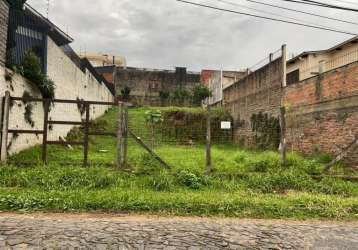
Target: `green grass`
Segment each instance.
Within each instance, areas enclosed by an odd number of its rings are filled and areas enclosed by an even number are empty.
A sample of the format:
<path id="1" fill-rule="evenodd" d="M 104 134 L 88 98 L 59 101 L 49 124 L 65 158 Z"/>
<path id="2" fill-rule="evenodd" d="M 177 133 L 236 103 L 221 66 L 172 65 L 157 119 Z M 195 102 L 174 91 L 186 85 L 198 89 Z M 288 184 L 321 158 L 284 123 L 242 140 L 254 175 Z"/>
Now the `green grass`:
<path id="1" fill-rule="evenodd" d="M 358 220 L 358 184 L 333 178 L 325 178 L 320 181 L 313 180 L 310 175 L 320 173 L 323 167 L 322 163 L 326 157 L 308 159 L 294 153 L 288 154 L 288 165 L 281 166 L 278 153 L 269 151 L 263 152 L 245 150 L 232 145 L 214 145 L 212 150 L 214 167 L 213 173 L 207 177 L 205 173 L 205 145 L 190 146 L 159 143 L 155 150 L 173 169 L 166 170 L 133 141 L 129 140 L 129 163 L 131 168 L 129 172 L 119 171 L 114 168 L 116 145 L 114 138 L 92 137 L 90 148 L 91 168 L 81 168 L 82 148 L 78 146 L 72 150 L 64 147 L 49 147 L 49 163 L 46 167 L 41 164 L 41 147 L 36 147 L 17 154 L 10 159 L 11 164 L 0 168 L 0 211 L 56 211 L 60 212 L 83 211 L 149 213 L 171 215 L 226 216 L 252 218 L 340 219 Z M 111 110 L 103 117 L 96 121 L 96 127 L 112 131 L 116 131 L 116 110 Z M 130 110 L 131 123 L 144 124 L 144 114 L 147 108 Z M 146 125 L 136 131 L 141 136 L 146 134 Z M 201 112 L 197 108 L 187 112 Z M 73 132 L 74 137 L 82 135 Z"/>

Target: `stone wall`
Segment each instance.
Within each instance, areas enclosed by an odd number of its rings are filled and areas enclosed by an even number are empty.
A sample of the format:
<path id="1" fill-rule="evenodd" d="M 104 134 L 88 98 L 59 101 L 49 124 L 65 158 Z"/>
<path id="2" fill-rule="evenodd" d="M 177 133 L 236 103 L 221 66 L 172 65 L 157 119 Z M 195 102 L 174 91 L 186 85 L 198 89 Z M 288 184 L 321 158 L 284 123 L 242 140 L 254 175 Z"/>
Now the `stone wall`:
<path id="1" fill-rule="evenodd" d="M 290 149 L 303 152 L 307 154 L 318 153 L 328 153 L 334 155 L 340 154 L 341 150 L 350 144 L 358 134 L 358 62 L 356 62 L 337 69 L 290 86 L 285 89 L 285 93 L 283 101 L 288 110 L 287 121 L 287 138 Z M 358 149 L 349 153 L 350 157 L 345 161 L 350 164 L 358 165 Z"/>
<path id="2" fill-rule="evenodd" d="M 115 79 L 116 83 L 117 93 L 126 86 L 131 89 L 131 102 L 137 105 L 153 105 L 151 106 L 161 105 L 160 92 L 172 93 L 176 90 L 180 88 L 190 91 L 197 85 L 200 85 L 200 73 L 195 73 L 187 72 L 185 68 L 177 68 L 176 71 L 162 70 L 155 70 L 132 68 L 128 68 L 126 69 L 117 69 L 117 73 Z"/>
<path id="3" fill-rule="evenodd" d="M 224 90 L 224 105 L 227 110 L 229 110 L 234 119 L 234 137 L 236 142 L 239 142 L 247 146 L 254 146 L 253 138 L 254 134 L 251 128 L 251 117 L 260 113 L 264 113 L 276 117 L 278 116 L 279 110 L 281 103 L 283 76 L 283 64 L 282 57 L 280 57 L 275 60 L 247 76 Z"/>
<path id="4" fill-rule="evenodd" d="M 113 101 L 113 96 L 105 85 L 97 80 L 88 70 L 82 71 L 69 57 L 64 54 L 63 50 L 59 47 L 48 37 L 47 45 L 47 74 L 56 84 L 55 99 L 67 99 L 71 100 L 82 99 L 89 101 L 102 101 L 109 102 Z M 44 115 L 42 103 L 25 103 L 18 101 L 12 103 L 10 113 L 9 129 L 28 129 L 43 130 L 43 117 Z M 35 85 L 16 73 L 9 82 L 2 79 L 1 86 L 1 96 L 8 89 L 12 96 L 21 97 L 26 93 L 34 97 L 41 98 L 41 94 Z M 83 118 L 79 108 L 76 104 L 55 104 L 51 109 L 49 116 L 49 120 L 56 120 L 79 121 Z M 9 137 L 9 152 L 14 153 L 38 144 L 42 143 L 42 137 L 34 135 L 21 135 L 14 138 L 11 134 Z M 55 125 L 49 129 L 48 140 L 59 140 L 59 137 L 65 137 L 72 128 L 72 126 L 60 125 Z M 90 118 L 94 119 L 102 115 L 109 108 L 109 106 L 91 106 L 90 114 Z M 26 121 L 25 116 L 25 107 L 32 104 L 32 113 L 31 118 L 34 122 L 33 126 Z M 8 75 L 13 73 L 8 70 Z"/>
<path id="5" fill-rule="evenodd" d="M 6 53 L 7 34 L 8 24 L 8 20 L 9 8 L 8 3 L 4 0 L 0 0 L 0 67 L 5 65 Z"/>

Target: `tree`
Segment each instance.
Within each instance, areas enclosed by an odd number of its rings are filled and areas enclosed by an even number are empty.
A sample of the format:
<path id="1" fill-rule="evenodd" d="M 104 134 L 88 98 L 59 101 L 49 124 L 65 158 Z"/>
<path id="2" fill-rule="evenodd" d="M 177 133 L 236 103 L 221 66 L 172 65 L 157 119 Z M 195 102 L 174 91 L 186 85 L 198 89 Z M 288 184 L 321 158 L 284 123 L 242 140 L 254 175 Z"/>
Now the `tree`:
<path id="1" fill-rule="evenodd" d="M 193 100 L 194 104 L 199 105 L 201 104 L 203 100 L 212 96 L 212 92 L 205 86 L 201 85 L 197 86 L 196 86 L 193 91 Z"/>
<path id="2" fill-rule="evenodd" d="M 154 133 L 156 125 L 162 123 L 164 119 L 163 119 L 161 111 L 157 110 L 156 111 L 152 110 L 145 112 L 145 117 L 146 121 L 149 125 L 151 129 L 151 143 L 152 149 L 154 149 L 155 143 L 155 133 Z"/>
<path id="3" fill-rule="evenodd" d="M 11 7 L 12 8 L 16 9 L 17 10 L 22 10 L 23 6 L 26 2 L 28 0 L 7 0 Z"/>

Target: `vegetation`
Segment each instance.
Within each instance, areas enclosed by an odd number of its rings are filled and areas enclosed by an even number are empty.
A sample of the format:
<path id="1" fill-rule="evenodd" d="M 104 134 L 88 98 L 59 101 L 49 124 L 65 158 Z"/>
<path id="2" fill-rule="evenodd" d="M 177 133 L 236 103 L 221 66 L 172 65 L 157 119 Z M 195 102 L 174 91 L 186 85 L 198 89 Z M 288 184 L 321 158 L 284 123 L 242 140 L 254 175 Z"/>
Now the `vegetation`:
<path id="1" fill-rule="evenodd" d="M 147 112 L 146 110 L 145 117 L 146 121 L 150 128 L 151 133 L 152 149 L 154 148 L 155 144 L 155 127 L 159 124 L 163 122 L 163 119 L 162 114 L 160 110 L 148 110 Z"/>
<path id="2" fill-rule="evenodd" d="M 30 80 L 31 81 L 37 86 L 41 93 L 43 97 L 43 98 L 50 99 L 54 99 L 55 95 L 55 86 L 54 82 L 50 79 L 43 73 L 40 59 L 39 58 L 34 52 L 30 51 L 28 51 L 25 56 L 21 67 L 23 69 L 19 72 L 22 72 L 23 76 Z"/>
<path id="3" fill-rule="evenodd" d="M 80 167 L 82 156 L 82 147 L 72 149 L 54 146 L 49 147 L 49 166 L 41 166 L 40 161 L 41 148 L 35 147 L 12 157 L 10 166 L 0 168 L 0 211 L 7 211 L 70 211 L 138 212 L 177 215 L 224 216 L 257 218 L 340 219 L 358 219 L 358 184 L 328 177 L 316 182 L 311 176 L 321 172 L 323 158 L 308 159 L 294 153 L 288 154 L 288 166 L 282 167 L 278 153 L 269 151 L 248 151 L 229 144 L 213 144 L 213 156 L 214 172 L 209 176 L 205 174 L 205 146 L 199 144 L 194 146 L 163 144 L 156 147 L 156 151 L 173 169 L 166 170 L 133 141 L 129 140 L 128 162 L 133 170 L 127 173 L 113 169 L 115 159 L 116 143 L 111 137 L 92 137 L 90 148 L 90 159 L 92 167 L 86 169 Z M 116 110 L 112 110 L 96 122 L 96 129 L 104 128 L 108 131 L 116 131 Z M 145 114 L 149 109 L 131 109 L 129 114 L 132 124 L 145 122 Z M 186 109 L 189 114 L 201 114 L 201 109 Z M 174 108 L 160 109 L 163 115 Z M 142 135 L 146 134 L 145 127 L 141 127 Z M 337 167 L 335 171 L 344 171 Z"/>
<path id="4" fill-rule="evenodd" d="M 130 96 L 131 90 L 128 86 L 126 86 L 122 89 L 121 90 L 121 97 L 122 101 L 128 101 L 130 100 Z"/>
<path id="5" fill-rule="evenodd" d="M 17 10 L 22 10 L 23 6 L 27 0 L 8 0 L 8 2 L 12 8 L 16 9 Z"/>
<path id="6" fill-rule="evenodd" d="M 197 86 L 196 86 L 193 91 L 193 100 L 194 104 L 199 105 L 201 105 L 204 100 L 212 96 L 212 92 L 205 86 L 201 85 Z"/>

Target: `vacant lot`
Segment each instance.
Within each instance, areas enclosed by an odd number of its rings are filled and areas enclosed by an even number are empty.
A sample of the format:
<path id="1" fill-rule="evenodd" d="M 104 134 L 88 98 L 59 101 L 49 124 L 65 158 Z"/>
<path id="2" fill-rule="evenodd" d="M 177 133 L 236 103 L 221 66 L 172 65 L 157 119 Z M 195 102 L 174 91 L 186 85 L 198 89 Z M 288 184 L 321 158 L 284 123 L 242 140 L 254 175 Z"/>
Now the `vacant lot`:
<path id="1" fill-rule="evenodd" d="M 321 180 L 314 180 L 311 176 L 320 172 L 327 157 L 305 159 L 297 154 L 289 154 L 287 166 L 281 166 L 278 153 L 269 151 L 261 152 L 244 150 L 233 145 L 215 143 L 213 147 L 214 172 L 210 175 L 205 175 L 205 146 L 198 143 L 194 145 L 176 144 L 166 138 L 156 145 L 155 150 L 173 168 L 166 170 L 133 141 L 129 140 L 129 167 L 125 172 L 114 169 L 116 146 L 115 138 L 92 137 L 90 149 L 91 168 L 81 168 L 82 148 L 49 147 L 49 165 L 44 166 L 40 163 L 40 147 L 30 149 L 12 157 L 10 166 L 0 168 L 0 211 L 85 211 L 126 212 L 185 215 L 198 215 L 203 216 L 212 215 L 257 218 L 291 218 L 306 219 L 310 218 L 345 219 L 358 219 L 358 184 L 333 178 L 325 178 Z M 149 128 L 144 122 L 145 108 L 130 110 L 131 123 L 137 124 L 134 131 L 147 140 Z M 94 124 L 97 128 L 116 131 L 116 110 L 111 110 Z M 70 136 L 78 140 L 82 134 L 74 129 Z M 157 130 L 155 137 L 164 137 Z M 335 171 L 343 172 L 342 168 L 337 166 Z M 197 110 L 186 110 L 185 112 L 201 112 Z"/>

